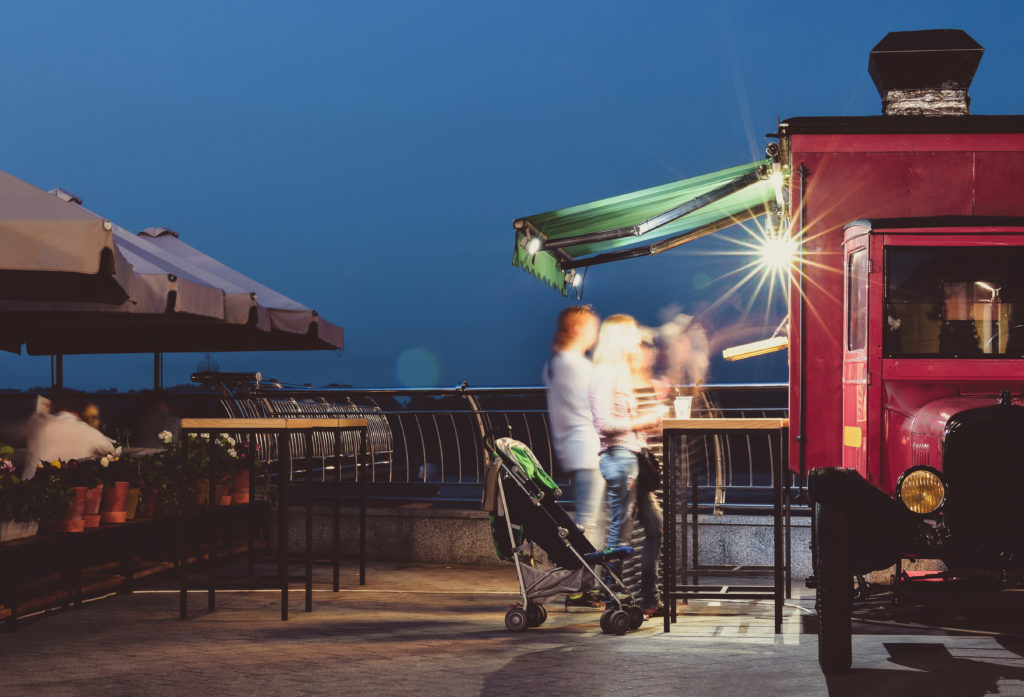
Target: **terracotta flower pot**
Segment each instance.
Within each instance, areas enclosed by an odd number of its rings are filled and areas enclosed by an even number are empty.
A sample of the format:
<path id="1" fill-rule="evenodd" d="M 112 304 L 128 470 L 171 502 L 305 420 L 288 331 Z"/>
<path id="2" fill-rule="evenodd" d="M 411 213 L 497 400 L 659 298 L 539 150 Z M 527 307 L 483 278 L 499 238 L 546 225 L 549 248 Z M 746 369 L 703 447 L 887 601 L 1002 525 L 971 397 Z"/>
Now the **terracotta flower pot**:
<path id="1" fill-rule="evenodd" d="M 83 532 L 84 526 L 83 513 L 87 491 L 85 487 L 72 487 L 73 495 L 72 501 L 69 505 L 67 510 L 60 518 L 47 528 L 50 532 Z"/>
<path id="2" fill-rule="evenodd" d="M 215 492 L 218 505 L 223 506 L 230 506 L 232 502 L 232 495 L 230 489 L 226 483 L 218 483 Z"/>
<path id="3" fill-rule="evenodd" d="M 234 504 L 249 503 L 250 469 L 242 469 L 233 479 L 233 485 L 231 491 L 231 499 Z"/>
<path id="4" fill-rule="evenodd" d="M 132 486 L 128 491 L 125 510 L 126 512 L 126 520 L 131 520 L 135 518 L 137 513 L 141 495 L 140 489 Z"/>
<path id="5" fill-rule="evenodd" d="M 99 527 L 101 517 L 99 512 L 104 486 L 101 484 L 86 490 L 85 499 L 85 505 L 82 514 L 85 528 L 94 528 Z"/>
<path id="6" fill-rule="evenodd" d="M 100 510 L 101 519 L 102 523 L 124 523 L 127 517 L 126 508 L 130 483 L 126 481 L 118 481 L 104 488 Z"/>

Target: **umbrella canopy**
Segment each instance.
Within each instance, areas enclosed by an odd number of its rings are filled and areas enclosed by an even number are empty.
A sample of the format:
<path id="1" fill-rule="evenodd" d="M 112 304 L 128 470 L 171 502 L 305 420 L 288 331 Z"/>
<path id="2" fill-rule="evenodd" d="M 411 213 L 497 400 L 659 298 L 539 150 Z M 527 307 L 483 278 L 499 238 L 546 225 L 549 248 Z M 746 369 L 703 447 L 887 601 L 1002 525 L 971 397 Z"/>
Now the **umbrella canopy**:
<path id="1" fill-rule="evenodd" d="M 116 254 L 130 272 L 125 282 L 127 299 L 116 305 L 43 299 L 0 300 L 0 348 L 20 354 L 22 344 L 32 355 L 65 354 L 343 349 L 343 329 L 320 318 L 317 312 L 263 285 L 182 242 L 176 232 L 163 228 L 150 228 L 136 235 L 106 221 Z M 74 208 L 93 220 L 104 220 L 77 204 Z M 59 201 L 54 194 L 42 194 Z"/>
<path id="2" fill-rule="evenodd" d="M 132 269 L 114 242 L 113 227 L 110 222 L 85 210 L 71 200 L 52 195 L 6 173 L 0 173 L 0 299 L 26 299 L 117 304 L 127 300 Z"/>

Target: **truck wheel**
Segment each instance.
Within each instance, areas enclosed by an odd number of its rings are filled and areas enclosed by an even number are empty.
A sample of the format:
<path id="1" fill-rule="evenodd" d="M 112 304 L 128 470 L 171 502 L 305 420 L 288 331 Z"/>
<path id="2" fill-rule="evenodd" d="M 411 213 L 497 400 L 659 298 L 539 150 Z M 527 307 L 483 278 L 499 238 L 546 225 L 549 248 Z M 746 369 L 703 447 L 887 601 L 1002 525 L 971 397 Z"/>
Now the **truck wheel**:
<path id="1" fill-rule="evenodd" d="M 846 519 L 844 513 L 833 505 L 816 503 L 814 514 L 814 545 L 815 573 L 818 584 L 816 590 L 816 608 L 818 619 L 818 644 L 819 664 L 824 674 L 837 674 L 849 672 L 852 661 L 851 638 L 851 621 L 853 590 L 853 574 L 850 566 Z"/>

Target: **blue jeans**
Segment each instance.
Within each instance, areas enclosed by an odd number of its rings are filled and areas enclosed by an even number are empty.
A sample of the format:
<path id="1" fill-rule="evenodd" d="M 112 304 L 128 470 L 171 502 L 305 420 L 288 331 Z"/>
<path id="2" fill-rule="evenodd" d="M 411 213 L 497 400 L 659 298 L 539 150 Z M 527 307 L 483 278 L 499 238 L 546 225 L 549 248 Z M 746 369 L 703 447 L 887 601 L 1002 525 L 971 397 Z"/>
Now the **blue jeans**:
<path id="1" fill-rule="evenodd" d="M 647 491 L 637 497 L 636 479 L 639 468 L 638 454 L 625 448 L 614 446 L 601 454 L 600 469 L 607 483 L 611 517 L 607 547 L 628 545 L 631 530 L 629 516 L 633 503 L 637 504 L 639 522 L 644 529 L 645 540 L 642 552 L 640 603 L 647 608 L 658 605 L 657 571 L 661 544 L 662 514 Z M 620 574 L 621 564 L 615 563 L 612 568 L 616 574 Z"/>
<path id="2" fill-rule="evenodd" d="M 604 529 L 606 525 L 606 514 L 604 516 L 605 482 L 600 472 L 596 469 L 579 469 L 572 472 L 572 483 L 575 499 L 575 522 L 584 529 L 584 534 L 597 550 L 604 541 Z"/>
<path id="3" fill-rule="evenodd" d="M 628 544 L 628 518 L 635 495 L 635 483 L 639 468 L 637 453 L 622 447 L 614 446 L 600 454 L 600 470 L 606 482 L 610 512 L 610 521 L 606 547 L 613 547 Z"/>

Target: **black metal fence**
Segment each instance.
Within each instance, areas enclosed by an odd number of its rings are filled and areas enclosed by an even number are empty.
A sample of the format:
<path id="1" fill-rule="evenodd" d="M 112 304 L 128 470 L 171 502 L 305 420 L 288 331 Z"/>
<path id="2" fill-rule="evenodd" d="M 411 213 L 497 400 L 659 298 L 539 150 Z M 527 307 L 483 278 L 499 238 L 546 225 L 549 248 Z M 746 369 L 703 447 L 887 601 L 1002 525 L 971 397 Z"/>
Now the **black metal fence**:
<path id="1" fill-rule="evenodd" d="M 175 414 L 188 417 L 365 416 L 369 422 L 367 435 L 371 466 L 365 470 L 374 500 L 447 502 L 452 505 L 471 505 L 478 500 L 489 455 L 484 445 L 487 435 L 511 436 L 525 442 L 564 489 L 569 501 L 573 491 L 552 450 L 544 388 L 534 387 L 427 389 L 280 389 L 264 385 L 259 388 L 225 385 L 221 394 L 209 390 L 168 395 Z M 762 506 L 770 501 L 774 457 L 778 456 L 768 436 L 756 434 L 690 439 L 685 452 L 698 481 L 701 504 L 718 508 Z M 784 417 L 787 413 L 787 388 L 785 384 L 705 385 L 694 395 L 693 416 Z M 91 396 L 99 403 L 112 436 L 130 433 L 138 410 L 138 395 L 101 393 Z M 324 481 L 334 477 L 334 435 L 318 432 L 311 446 L 314 461 L 319 462 L 314 475 Z M 11 424 L 24 419 L 33 407 L 34 394 L 0 394 L 0 421 Z M 359 445 L 353 435 L 342 435 L 341 481 L 350 484 L 360 480 L 355 455 Z M 292 436 L 292 474 L 305 478 L 306 440 Z M 277 460 L 277 436 L 270 433 L 259 438 L 260 459 Z M 17 445 L 18 433 L 0 434 L 0 440 Z M 693 386 L 681 386 L 681 394 L 694 394 Z M 799 496 L 801 482 L 793 481 L 793 487 Z"/>
<path id="2" fill-rule="evenodd" d="M 484 444 L 489 436 L 511 436 L 526 443 L 572 499 L 571 483 L 562 471 L 552 448 L 544 388 L 458 388 L 454 389 L 406 389 L 268 390 L 262 394 L 231 397 L 221 402 L 228 416 L 364 416 L 369 420 L 368 445 L 372 466 L 366 470 L 376 498 L 477 502 L 489 456 Z M 718 509 L 770 505 L 777 446 L 766 434 L 745 433 L 690 439 L 684 451 L 697 480 L 702 502 Z M 786 385 L 710 385 L 695 391 L 692 386 L 681 386 L 680 393 L 694 394 L 693 415 L 697 417 L 786 417 L 787 409 Z M 313 457 L 321 462 L 319 477 L 326 482 L 333 464 L 334 445 L 331 434 L 325 432 L 312 443 Z M 354 441 L 342 443 L 342 482 L 358 481 Z M 293 441 L 290 446 L 295 460 L 305 457 L 306 442 Z M 271 435 L 262 446 L 270 459 L 276 458 L 276 443 Z M 801 482 L 793 482 L 799 493 Z"/>

